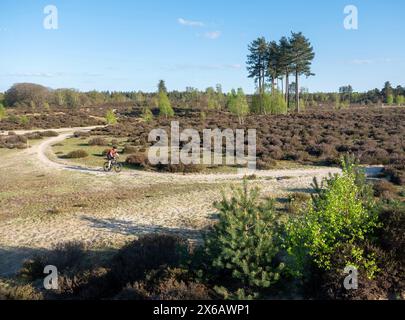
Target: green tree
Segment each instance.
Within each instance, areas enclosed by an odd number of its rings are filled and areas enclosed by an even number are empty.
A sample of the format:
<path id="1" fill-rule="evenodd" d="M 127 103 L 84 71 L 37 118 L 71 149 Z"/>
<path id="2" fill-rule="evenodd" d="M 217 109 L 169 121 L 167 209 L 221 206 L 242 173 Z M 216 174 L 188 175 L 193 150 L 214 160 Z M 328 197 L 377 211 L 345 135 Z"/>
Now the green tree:
<path id="1" fill-rule="evenodd" d="M 289 104 L 290 96 L 289 86 L 290 88 L 289 77 L 293 67 L 293 63 L 292 48 L 290 41 L 287 37 L 282 37 L 279 42 L 279 52 L 278 63 L 282 71 L 282 73 L 285 77 L 285 100 L 288 108 Z"/>
<path id="2" fill-rule="evenodd" d="M 174 116 L 174 112 L 171 106 L 171 105 L 170 101 L 167 95 L 164 91 L 162 91 L 158 93 L 158 103 L 160 115 L 164 116 L 166 118 Z"/>
<path id="3" fill-rule="evenodd" d="M 134 99 L 138 106 L 143 106 L 145 103 L 145 99 L 146 101 L 145 97 L 142 92 L 140 92 L 140 91 L 136 93 Z"/>
<path id="4" fill-rule="evenodd" d="M 280 274 L 284 267 L 282 263 L 276 261 L 276 256 L 279 252 L 276 216 L 272 200 L 260 202 L 258 189 L 249 190 L 245 179 L 242 189 L 235 189 L 232 198 L 228 199 L 224 196 L 222 201 L 215 205 L 218 211 L 218 222 L 205 239 L 205 249 L 213 270 L 239 281 L 241 287 L 250 286 L 254 291 L 267 288 L 279 280 Z"/>
<path id="5" fill-rule="evenodd" d="M 228 107 L 229 111 L 237 116 L 239 120 L 239 123 L 242 124 L 246 115 L 248 115 L 249 111 L 249 106 L 247 102 L 246 97 L 244 93 L 242 88 L 239 88 L 237 91 L 233 90 L 232 91 L 228 98 Z"/>
<path id="6" fill-rule="evenodd" d="M 397 95 L 395 101 L 398 106 L 400 106 L 404 104 L 405 102 L 405 97 L 402 95 Z"/>
<path id="7" fill-rule="evenodd" d="M 48 102 L 44 102 L 42 108 L 43 106 L 44 110 L 48 111 L 49 113 L 50 109 L 50 106 Z"/>
<path id="8" fill-rule="evenodd" d="M 282 114 L 287 114 L 287 105 L 281 92 L 275 89 L 273 93 L 265 92 L 261 98 L 258 94 L 253 95 L 252 102 L 251 111 L 255 113 L 260 113 L 260 108 L 262 108 L 263 114 L 275 114 L 273 115 Z"/>
<path id="9" fill-rule="evenodd" d="M 66 101 L 64 91 L 60 89 L 57 90 L 56 89 L 53 95 L 53 98 L 56 105 L 61 107 L 64 106 L 65 106 Z"/>
<path id="10" fill-rule="evenodd" d="M 313 75 L 311 72 L 311 65 L 313 60 L 315 56 L 312 45 L 306 37 L 301 33 L 292 33 L 290 41 L 291 46 L 292 50 L 292 56 L 293 68 L 295 75 L 295 91 L 296 111 L 300 113 L 300 99 L 299 80 L 299 76 L 302 75 L 309 76 Z"/>
<path id="11" fill-rule="evenodd" d="M 285 101 L 282 93 L 277 90 L 275 90 L 273 94 L 271 96 L 271 104 L 270 113 L 273 114 L 277 115 L 280 114 L 286 114 L 288 109 L 287 107 L 287 103 Z"/>
<path id="12" fill-rule="evenodd" d="M 63 92 L 65 103 L 68 106 L 66 107 L 75 108 L 79 107 L 80 100 L 79 99 L 79 92 L 75 90 L 71 89 L 64 89 Z"/>
<path id="13" fill-rule="evenodd" d="M 166 85 L 164 80 L 160 80 L 158 84 L 158 93 L 162 93 L 162 92 L 167 94 L 168 91 L 167 90 Z"/>
<path id="14" fill-rule="evenodd" d="M 205 94 L 207 98 L 207 108 L 211 110 L 220 110 L 221 108 L 220 102 L 218 96 L 218 95 L 212 87 L 208 87 L 210 88 L 207 88 Z"/>
<path id="15" fill-rule="evenodd" d="M 50 93 L 49 89 L 43 86 L 35 84 L 29 83 L 20 83 L 14 85 L 8 90 L 6 91 L 4 99 L 8 107 L 12 107 L 18 104 L 28 104 L 32 101 L 37 105 L 41 105 L 48 97 Z"/>
<path id="16" fill-rule="evenodd" d="M 105 119 L 107 124 L 110 125 L 114 125 L 118 122 L 117 119 L 117 118 L 113 110 L 109 109 L 106 113 Z"/>
<path id="17" fill-rule="evenodd" d="M 267 67 L 267 69 L 266 74 L 270 81 L 271 85 L 271 89 L 272 95 L 275 91 L 275 85 L 280 76 L 283 74 L 283 67 L 280 62 L 281 61 L 280 56 L 282 52 L 281 48 L 280 47 L 277 42 L 273 41 L 268 44 Z"/>
<path id="18" fill-rule="evenodd" d="M 247 63 L 248 77 L 253 78 L 255 82 L 258 86 L 258 93 L 261 98 L 264 94 L 265 88 L 265 79 L 268 68 L 268 45 L 264 37 L 262 37 L 253 41 L 249 46 L 249 54 L 247 58 Z M 262 112 L 262 106 L 259 111 Z"/>
<path id="19" fill-rule="evenodd" d="M 345 244 L 353 245 L 357 252 L 352 252 L 346 259 L 348 265 L 355 265 L 360 264 L 368 270 L 370 277 L 376 271 L 372 256 L 363 256 L 356 246 L 359 241 L 365 240 L 366 236 L 371 234 L 378 225 L 378 213 L 375 208 L 371 187 L 366 182 L 365 174 L 353 163 L 346 160 L 342 161 L 343 171 L 342 175 L 336 175 L 327 179 L 320 185 L 315 181 L 313 186 L 315 192 L 310 207 L 304 215 L 291 220 L 287 225 L 287 238 L 290 243 L 288 251 L 295 260 L 299 271 L 303 272 L 306 257 L 310 257 L 318 267 L 324 270 L 328 270 L 332 267 L 331 262 L 332 255 Z"/>
<path id="20" fill-rule="evenodd" d="M 391 94 L 390 93 L 387 97 L 386 102 L 388 105 L 393 105 L 394 101 L 394 96 Z"/>
<path id="21" fill-rule="evenodd" d="M 146 106 L 143 110 L 142 115 L 142 119 L 146 122 L 151 122 L 153 119 L 153 114 L 151 110 L 147 107 Z"/>
<path id="22" fill-rule="evenodd" d="M 5 108 L 1 102 L 0 105 L 0 121 L 4 119 L 7 115 L 7 112 Z"/>
<path id="23" fill-rule="evenodd" d="M 393 95 L 393 89 L 391 84 L 388 80 L 386 83 L 385 81 L 384 87 L 381 92 L 385 101 L 388 101 L 389 96 Z"/>

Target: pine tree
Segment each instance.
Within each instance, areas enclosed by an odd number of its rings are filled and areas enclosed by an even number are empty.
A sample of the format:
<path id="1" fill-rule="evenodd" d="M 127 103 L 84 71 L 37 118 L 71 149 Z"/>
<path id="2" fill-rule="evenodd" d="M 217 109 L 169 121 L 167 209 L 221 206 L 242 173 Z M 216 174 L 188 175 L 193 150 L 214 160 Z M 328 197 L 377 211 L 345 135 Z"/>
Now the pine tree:
<path id="1" fill-rule="evenodd" d="M 277 43 L 277 42 L 273 41 L 268 44 L 267 69 L 266 75 L 270 79 L 271 85 L 271 89 L 272 95 L 275 91 L 275 83 L 282 74 L 282 66 L 280 63 L 280 59 L 281 49 Z"/>
<path id="2" fill-rule="evenodd" d="M 171 106 L 170 101 L 166 93 L 162 91 L 163 92 L 159 92 L 158 97 L 158 103 L 160 114 L 166 118 L 174 116 L 174 112 Z"/>
<path id="3" fill-rule="evenodd" d="M 285 100 L 287 104 L 287 108 L 289 105 L 289 97 L 290 99 L 289 92 L 289 87 L 290 85 L 289 80 L 289 76 L 292 70 L 292 51 L 291 44 L 288 38 L 286 37 L 282 37 L 279 42 L 279 60 L 278 62 L 283 74 L 285 77 Z"/>
<path id="4" fill-rule="evenodd" d="M 166 86 L 165 82 L 164 80 L 160 80 L 158 84 L 158 93 L 162 93 L 160 92 L 166 93 L 168 92 Z"/>
<path id="5" fill-rule="evenodd" d="M 262 37 L 253 41 L 249 46 L 249 54 L 247 58 L 247 69 L 249 73 L 248 76 L 249 78 L 253 78 L 258 85 L 258 89 L 260 97 L 264 94 L 265 88 L 265 80 L 266 74 L 268 67 L 268 45 L 264 37 Z M 262 112 L 262 110 L 259 111 Z"/>
<path id="6" fill-rule="evenodd" d="M 292 56 L 293 68 L 295 75 L 295 84 L 296 82 L 295 91 L 296 111 L 300 113 L 300 101 L 299 76 L 302 75 L 309 76 L 313 75 L 311 72 L 311 65 L 315 55 L 313 48 L 310 43 L 308 39 L 304 37 L 302 33 L 292 33 L 290 41 L 291 46 L 292 50 Z"/>
<path id="7" fill-rule="evenodd" d="M 239 280 L 242 286 L 249 286 L 254 290 L 260 288 L 268 288 L 279 279 L 281 271 L 285 265 L 275 263 L 275 257 L 279 252 L 278 239 L 276 231 L 276 218 L 274 212 L 273 202 L 268 200 L 264 202 L 259 202 L 259 194 L 257 189 L 249 190 L 245 179 L 243 188 L 235 190 L 232 198 L 228 199 L 224 196 L 223 200 L 215 205 L 219 212 L 219 221 L 205 239 L 206 252 L 214 270 L 221 270 L 235 279 Z"/>
<path id="8" fill-rule="evenodd" d="M 151 122 L 153 119 L 153 114 L 151 110 L 147 107 L 143 109 L 142 115 L 142 119 L 146 122 Z"/>

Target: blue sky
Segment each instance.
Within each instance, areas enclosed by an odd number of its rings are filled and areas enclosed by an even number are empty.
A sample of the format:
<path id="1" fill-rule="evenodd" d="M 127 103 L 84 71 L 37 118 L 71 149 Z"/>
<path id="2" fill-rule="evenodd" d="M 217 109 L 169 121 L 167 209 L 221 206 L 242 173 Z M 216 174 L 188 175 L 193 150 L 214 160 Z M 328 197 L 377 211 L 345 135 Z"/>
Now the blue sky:
<path id="1" fill-rule="evenodd" d="M 387 79 L 395 85 L 405 85 L 405 43 L 402 38 L 405 33 L 405 3 L 399 0 L 317 1 L 292 0 L 288 1 L 254 0 L 245 1 L 215 0 L 63 0 L 0 0 L 0 91 L 5 91 L 15 82 L 35 82 L 54 88 L 65 87 L 87 90 L 134 90 L 155 91 L 158 79 L 165 79 L 169 89 L 183 90 L 187 85 L 202 89 L 220 82 L 225 90 L 242 86 L 247 93 L 255 90 L 252 80 L 247 78 L 245 63 L 248 43 L 259 36 L 277 40 L 293 31 L 301 31 L 312 41 L 316 54 L 313 66 L 314 77 L 302 80 L 302 85 L 312 91 L 336 91 L 340 85 L 351 84 L 358 92 L 376 87 L 381 88 Z M 359 30 L 351 31 L 343 29 L 344 7 L 350 4 L 356 5 L 359 12 Z M 59 30 L 43 29 L 44 7 L 50 3 L 58 8 Z"/>

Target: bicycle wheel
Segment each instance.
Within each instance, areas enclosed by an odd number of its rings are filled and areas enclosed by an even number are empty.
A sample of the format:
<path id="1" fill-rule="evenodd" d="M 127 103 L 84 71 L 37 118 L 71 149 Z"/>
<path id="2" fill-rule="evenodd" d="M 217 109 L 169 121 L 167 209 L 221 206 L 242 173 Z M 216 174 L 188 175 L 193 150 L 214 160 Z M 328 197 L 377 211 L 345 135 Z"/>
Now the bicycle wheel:
<path id="1" fill-rule="evenodd" d="M 114 166 L 114 169 L 116 173 L 120 173 L 122 170 L 122 165 L 120 163 L 116 163 Z"/>
<path id="2" fill-rule="evenodd" d="M 104 163 L 104 164 L 103 168 L 105 172 L 110 172 L 111 170 L 111 166 L 109 166 L 109 162 L 108 162 Z"/>

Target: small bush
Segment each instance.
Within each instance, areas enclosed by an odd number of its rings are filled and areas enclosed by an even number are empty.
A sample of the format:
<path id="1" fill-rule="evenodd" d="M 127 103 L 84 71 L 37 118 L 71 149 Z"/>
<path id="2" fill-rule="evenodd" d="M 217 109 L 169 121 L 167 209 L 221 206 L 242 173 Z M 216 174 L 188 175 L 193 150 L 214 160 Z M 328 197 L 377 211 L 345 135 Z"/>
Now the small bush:
<path id="1" fill-rule="evenodd" d="M 138 152 L 138 148 L 134 146 L 130 145 L 125 145 L 123 152 L 123 153 L 128 154 L 134 154 Z"/>
<path id="2" fill-rule="evenodd" d="M 36 289 L 31 285 L 5 285 L 1 283 L 0 284 L 0 300 L 43 300 L 43 295 Z"/>
<path id="3" fill-rule="evenodd" d="M 91 146 L 107 146 L 108 144 L 108 143 L 104 138 L 98 137 L 96 137 L 94 138 L 90 140 L 89 139 L 88 145 Z"/>
<path id="4" fill-rule="evenodd" d="M 138 153 L 133 154 L 129 155 L 126 159 L 126 163 L 133 166 L 141 168 L 146 168 L 150 165 L 149 164 L 148 158 L 145 153 L 138 152 Z"/>
<path id="5" fill-rule="evenodd" d="M 274 160 L 266 157 L 267 158 L 261 159 L 257 159 L 256 164 L 257 169 L 260 170 L 269 170 L 274 169 L 274 168 L 277 164 L 278 163 Z"/>
<path id="6" fill-rule="evenodd" d="M 299 192 L 295 192 L 295 193 L 290 194 L 287 199 L 287 204 L 286 206 L 287 212 L 295 215 L 296 214 L 304 213 L 305 211 L 308 207 L 311 197 L 309 194 Z"/>
<path id="7" fill-rule="evenodd" d="M 396 190 L 395 186 L 391 183 L 385 180 L 380 180 L 373 185 L 374 193 L 375 196 L 381 198 L 385 200 L 389 200 L 397 198 L 396 197 Z"/>
<path id="8" fill-rule="evenodd" d="M 384 173 L 391 181 L 393 183 L 401 186 L 405 185 L 405 166 L 403 165 L 390 165 L 385 168 Z"/>
<path id="9" fill-rule="evenodd" d="M 77 138 L 86 138 L 90 136 L 90 132 L 82 131 L 78 131 L 74 132 L 74 137 Z"/>
<path id="10" fill-rule="evenodd" d="M 186 258 L 188 251 L 188 243 L 183 239 L 173 235 L 153 234 L 143 236 L 137 240 L 132 242 L 121 248 L 117 254 L 112 259 L 110 268 L 112 276 L 123 286 L 129 283 L 140 280 L 144 277 L 146 272 L 154 269 L 158 269 L 162 267 L 176 267 L 180 264 L 182 260 Z"/>
<path id="11" fill-rule="evenodd" d="M 184 173 L 182 174 L 191 173 L 198 173 L 202 171 L 203 170 L 203 166 L 202 165 L 190 164 L 186 165 L 182 163 L 178 163 L 180 164 L 158 164 L 153 166 L 156 170 L 160 172 L 179 173 Z"/>
<path id="12" fill-rule="evenodd" d="M 4 141 L 4 143 L 9 144 L 16 144 L 14 145 L 21 143 L 27 143 L 27 139 L 28 140 L 26 136 L 18 135 L 8 135 L 10 136 L 6 136 L 3 138 L 0 137 L 0 139 Z"/>
<path id="13" fill-rule="evenodd" d="M 74 159 L 85 158 L 89 156 L 89 154 L 84 150 L 76 150 L 69 152 L 66 156 L 66 158 L 70 159 Z"/>
<path id="14" fill-rule="evenodd" d="M 31 280 L 35 280 L 43 277 L 43 273 L 45 265 L 53 265 L 57 267 L 60 272 L 71 270 L 77 270 L 83 262 L 86 253 L 85 250 L 85 246 L 79 242 L 68 242 L 67 243 L 57 244 L 51 251 L 35 255 L 32 259 L 25 261 L 21 270 L 20 271 L 20 275 L 24 278 Z"/>
<path id="15" fill-rule="evenodd" d="M 55 131 L 46 131 L 39 133 L 44 137 L 57 137 L 59 134 Z"/>
<path id="16" fill-rule="evenodd" d="M 183 270 L 179 269 L 166 269 L 162 270 L 154 270 L 148 273 L 145 280 L 135 282 L 133 285 L 129 284 L 114 298 L 120 300 L 209 300 L 211 297 L 211 292 L 204 284 L 182 279 Z"/>

